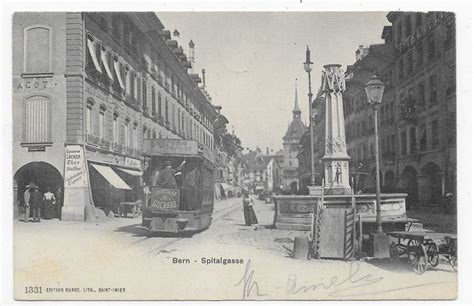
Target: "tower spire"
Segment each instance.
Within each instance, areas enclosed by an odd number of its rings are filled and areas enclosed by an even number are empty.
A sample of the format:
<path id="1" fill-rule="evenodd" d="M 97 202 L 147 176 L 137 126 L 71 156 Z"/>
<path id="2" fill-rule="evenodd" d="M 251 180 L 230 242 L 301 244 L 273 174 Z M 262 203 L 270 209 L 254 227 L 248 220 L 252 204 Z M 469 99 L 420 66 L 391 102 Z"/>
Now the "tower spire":
<path id="1" fill-rule="evenodd" d="M 300 119 L 301 117 L 301 111 L 298 104 L 297 84 L 297 77 L 295 80 L 295 100 L 293 112 L 293 118 L 296 119 Z"/>

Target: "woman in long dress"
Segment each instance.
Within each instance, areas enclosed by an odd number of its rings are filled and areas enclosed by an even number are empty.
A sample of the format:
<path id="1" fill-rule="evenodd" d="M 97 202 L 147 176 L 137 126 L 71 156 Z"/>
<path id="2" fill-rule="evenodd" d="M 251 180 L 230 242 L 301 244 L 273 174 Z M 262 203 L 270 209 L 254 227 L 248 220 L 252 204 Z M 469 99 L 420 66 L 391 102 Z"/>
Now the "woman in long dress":
<path id="1" fill-rule="evenodd" d="M 244 213 L 245 225 L 248 226 L 255 224 L 255 229 L 257 229 L 258 220 L 256 216 L 255 212 L 253 208 L 254 201 L 248 192 L 244 191 L 243 202 Z"/>

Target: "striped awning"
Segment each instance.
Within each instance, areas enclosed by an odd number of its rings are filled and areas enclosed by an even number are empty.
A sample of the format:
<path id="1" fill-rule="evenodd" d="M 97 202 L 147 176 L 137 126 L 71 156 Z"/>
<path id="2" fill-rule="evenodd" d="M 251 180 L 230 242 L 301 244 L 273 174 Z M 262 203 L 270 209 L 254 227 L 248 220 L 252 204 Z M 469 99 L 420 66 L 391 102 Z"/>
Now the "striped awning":
<path id="1" fill-rule="evenodd" d="M 117 167 L 117 169 L 130 175 L 135 176 L 142 176 L 143 174 L 143 172 L 136 170 L 134 170 L 122 168 Z"/>
<path id="2" fill-rule="evenodd" d="M 92 168 L 93 167 L 116 189 L 131 190 L 130 186 L 127 185 L 113 170 L 113 169 L 108 166 L 95 164 L 92 164 Z"/>

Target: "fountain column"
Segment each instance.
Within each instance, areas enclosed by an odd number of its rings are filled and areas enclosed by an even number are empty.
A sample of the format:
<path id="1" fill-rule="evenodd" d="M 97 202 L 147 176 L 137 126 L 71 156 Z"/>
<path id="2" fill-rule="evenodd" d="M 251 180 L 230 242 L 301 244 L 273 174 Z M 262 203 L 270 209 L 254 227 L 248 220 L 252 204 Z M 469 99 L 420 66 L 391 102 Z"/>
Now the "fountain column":
<path id="1" fill-rule="evenodd" d="M 329 195 L 342 195 L 351 194 L 351 189 L 349 183 L 349 162 L 350 158 L 347 153 L 345 133 L 345 128 L 342 92 L 345 91 L 345 76 L 340 64 L 333 64 L 329 65 L 325 65 L 322 72 L 321 91 L 325 96 L 326 110 L 325 143 L 325 155 L 321 158 L 324 162 L 325 181 L 324 192 Z"/>

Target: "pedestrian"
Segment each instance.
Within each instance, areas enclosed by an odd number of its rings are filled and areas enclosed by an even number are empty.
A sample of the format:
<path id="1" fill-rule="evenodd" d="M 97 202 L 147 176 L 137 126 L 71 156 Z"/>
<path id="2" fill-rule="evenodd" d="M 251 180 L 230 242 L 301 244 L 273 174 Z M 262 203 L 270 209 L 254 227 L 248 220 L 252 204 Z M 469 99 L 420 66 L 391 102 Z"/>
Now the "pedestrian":
<path id="1" fill-rule="evenodd" d="M 56 191 L 56 196 L 55 194 L 56 201 L 57 215 L 58 219 L 61 219 L 61 212 L 63 204 L 63 191 L 61 186 L 59 186 Z"/>
<path id="2" fill-rule="evenodd" d="M 30 182 L 26 187 L 26 189 L 24 193 L 24 200 L 25 212 L 25 216 L 24 220 L 25 222 L 29 222 L 30 210 L 30 200 L 31 194 L 34 190 L 33 189 L 35 186 L 36 185 L 32 182 Z"/>
<path id="3" fill-rule="evenodd" d="M 253 208 L 254 201 L 247 190 L 243 190 L 243 203 L 244 215 L 245 225 L 248 226 L 255 224 L 255 228 L 253 229 L 257 230 L 258 222 L 256 215 Z"/>
<path id="4" fill-rule="evenodd" d="M 56 203 L 56 199 L 54 194 L 52 193 L 50 188 L 48 187 L 46 192 L 43 196 L 44 211 L 43 216 L 44 219 L 50 219 L 54 218 L 56 213 L 57 213 Z"/>
<path id="5" fill-rule="evenodd" d="M 41 211 L 42 201 L 43 197 L 39 190 L 38 186 L 35 186 L 33 191 L 30 196 L 30 204 L 32 209 L 33 217 L 33 222 L 40 222 L 41 216 Z"/>
<path id="6" fill-rule="evenodd" d="M 180 172 L 179 172 L 186 162 L 184 161 L 175 169 L 172 168 L 172 162 L 168 160 L 169 161 L 165 161 L 165 165 L 164 169 L 159 172 L 156 184 L 160 187 L 165 188 L 177 188 L 177 183 L 175 177 L 175 176 L 180 174 Z"/>

